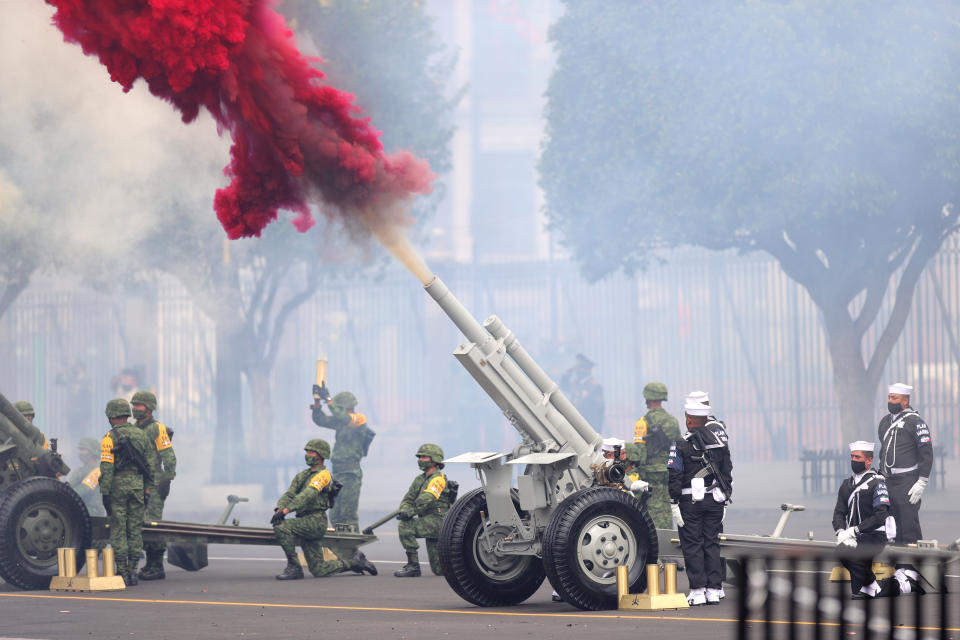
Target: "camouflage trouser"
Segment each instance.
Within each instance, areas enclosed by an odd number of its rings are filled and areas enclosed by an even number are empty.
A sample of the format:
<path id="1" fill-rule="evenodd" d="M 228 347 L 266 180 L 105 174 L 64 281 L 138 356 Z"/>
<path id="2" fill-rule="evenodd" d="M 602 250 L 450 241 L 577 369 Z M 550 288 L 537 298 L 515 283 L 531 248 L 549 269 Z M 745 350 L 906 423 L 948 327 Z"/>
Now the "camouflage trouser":
<path id="1" fill-rule="evenodd" d="M 409 553 L 417 552 L 419 548 L 416 538 L 424 538 L 429 559 L 431 569 L 435 575 L 443 575 L 439 559 L 438 538 L 442 521 L 442 515 L 430 515 L 422 517 L 418 517 L 407 521 L 399 521 L 398 526 L 399 539 L 404 549 Z"/>
<path id="2" fill-rule="evenodd" d="M 673 525 L 668 486 L 669 472 L 658 472 L 646 472 L 641 474 L 641 478 L 650 484 L 650 496 L 647 502 L 647 509 L 657 529 L 672 529 Z"/>
<path id="3" fill-rule="evenodd" d="M 309 515 L 287 519 L 274 527 L 274 533 L 289 562 L 297 563 L 296 544 L 299 542 L 304 554 L 310 572 L 316 577 L 322 577 L 346 571 L 348 566 L 340 559 L 329 561 L 324 560 L 322 545 L 322 541 L 327 529 L 327 517 L 323 511 Z"/>
<path id="4" fill-rule="evenodd" d="M 113 548 L 117 565 L 120 570 L 129 564 L 134 569 L 139 561 L 139 557 L 143 547 L 142 530 L 144 509 L 143 480 L 137 473 L 125 473 L 116 477 L 110 492 L 112 514 L 109 519 L 110 527 L 110 543 Z"/>
<path id="5" fill-rule="evenodd" d="M 165 499 L 160 497 L 157 489 L 151 492 L 145 508 L 144 521 L 149 522 L 162 520 L 162 517 Z M 161 541 L 148 542 L 144 544 L 144 549 L 149 552 L 156 551 L 163 553 L 166 549 L 166 543 Z"/>
<path id="6" fill-rule="evenodd" d="M 332 477 L 343 485 L 335 500 L 334 506 L 330 512 L 330 522 L 334 525 L 343 523 L 359 527 L 358 512 L 358 506 L 362 481 L 362 470 L 357 466 L 352 466 L 348 469 L 340 469 L 334 464 L 332 472 Z"/>

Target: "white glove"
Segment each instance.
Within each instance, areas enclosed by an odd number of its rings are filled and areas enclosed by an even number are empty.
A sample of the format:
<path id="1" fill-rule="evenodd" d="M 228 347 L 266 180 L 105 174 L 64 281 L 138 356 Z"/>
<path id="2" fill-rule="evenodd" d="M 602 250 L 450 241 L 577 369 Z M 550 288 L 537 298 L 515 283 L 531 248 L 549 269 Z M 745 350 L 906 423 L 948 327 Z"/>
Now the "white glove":
<path id="1" fill-rule="evenodd" d="M 851 546 L 856 546 L 856 527 L 851 527 L 837 531 L 837 541 L 838 545 L 848 544 L 851 540 L 855 543 Z"/>
<path id="2" fill-rule="evenodd" d="M 920 477 L 912 486 L 908 491 L 908 495 L 910 504 L 917 504 L 920 500 L 923 493 L 928 483 L 928 479 L 926 478 Z"/>
<path id="3" fill-rule="evenodd" d="M 630 491 L 634 493 L 641 493 L 649 489 L 649 483 L 645 481 L 639 479 L 632 482 L 629 488 Z"/>
<path id="4" fill-rule="evenodd" d="M 671 504 L 671 510 L 673 517 L 677 524 L 678 528 L 684 527 L 684 521 L 682 517 L 680 509 L 679 504 Z"/>
<path id="5" fill-rule="evenodd" d="M 843 541 L 839 543 L 839 546 L 852 548 L 856 548 L 858 544 L 856 538 L 850 538 Z"/>
<path id="6" fill-rule="evenodd" d="M 721 520 L 721 524 L 723 524 L 724 523 L 727 510 L 727 506 L 724 506 Z"/>

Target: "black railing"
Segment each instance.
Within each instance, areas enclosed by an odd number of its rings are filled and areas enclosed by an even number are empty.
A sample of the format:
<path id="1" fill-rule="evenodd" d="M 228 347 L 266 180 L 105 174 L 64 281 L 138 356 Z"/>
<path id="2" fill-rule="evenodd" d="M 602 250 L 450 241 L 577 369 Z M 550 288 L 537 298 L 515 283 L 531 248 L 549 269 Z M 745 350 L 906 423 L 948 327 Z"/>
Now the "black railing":
<path id="1" fill-rule="evenodd" d="M 851 475 L 849 452 L 844 450 L 813 450 L 805 449 L 801 452 L 803 495 L 813 495 L 829 493 L 835 493 L 841 482 Z M 945 463 L 946 453 L 944 447 L 934 446 L 934 465 L 931 473 L 929 491 L 938 491 L 945 487 Z"/>

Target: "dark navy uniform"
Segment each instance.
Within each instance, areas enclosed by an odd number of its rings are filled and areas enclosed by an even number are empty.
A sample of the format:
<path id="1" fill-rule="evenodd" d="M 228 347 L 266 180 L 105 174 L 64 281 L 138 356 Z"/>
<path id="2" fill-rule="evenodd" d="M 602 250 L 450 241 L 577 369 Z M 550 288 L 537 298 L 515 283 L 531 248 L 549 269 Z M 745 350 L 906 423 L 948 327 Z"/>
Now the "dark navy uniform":
<path id="1" fill-rule="evenodd" d="M 729 449 L 720 437 L 709 427 L 697 427 L 703 440 L 706 451 L 702 449 L 691 432 L 686 433 L 681 440 L 676 441 L 671 448 L 667 466 L 669 474 L 669 491 L 671 502 L 679 505 L 684 524 L 678 531 L 691 590 L 701 588 L 720 589 L 722 585 L 722 565 L 719 540 L 724 506 L 731 496 L 722 491 L 718 479 L 712 474 L 707 472 L 703 460 L 705 455 L 709 457 L 726 485 L 730 488 L 732 480 L 732 464 Z M 694 486 L 694 478 L 703 478 L 703 496 Z"/>
<path id="2" fill-rule="evenodd" d="M 841 563 L 850 573 L 852 594 L 858 594 L 863 587 L 873 584 L 876 578 L 872 570 L 873 559 L 887 543 L 887 532 L 886 523 L 891 502 L 884 478 L 871 469 L 867 469 L 864 473 L 852 476 L 843 481 L 839 490 L 832 522 L 835 533 L 855 526 L 858 553 L 857 557 L 841 558 Z M 870 554 L 864 558 L 863 552 Z"/>
<path id="3" fill-rule="evenodd" d="M 917 412 L 909 406 L 896 415 L 888 414 L 881 419 L 878 429 L 881 446 L 878 462 L 878 472 L 884 476 L 890 497 L 890 510 L 897 524 L 896 544 L 916 543 L 922 536 L 919 518 L 920 503 L 910 504 L 907 492 L 919 478 L 928 479 L 932 470 L 933 450 L 929 429 Z"/>
<path id="4" fill-rule="evenodd" d="M 708 415 L 707 423 L 704 426 L 710 429 L 720 440 L 724 445 L 728 445 L 729 438 L 726 429 L 725 423 L 712 415 Z"/>

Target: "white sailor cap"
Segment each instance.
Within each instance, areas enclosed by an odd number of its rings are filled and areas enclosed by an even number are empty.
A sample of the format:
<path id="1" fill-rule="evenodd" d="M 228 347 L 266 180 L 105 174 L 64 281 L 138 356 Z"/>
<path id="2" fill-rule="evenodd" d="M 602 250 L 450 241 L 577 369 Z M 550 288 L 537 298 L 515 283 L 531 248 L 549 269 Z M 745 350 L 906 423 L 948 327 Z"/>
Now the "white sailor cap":
<path id="1" fill-rule="evenodd" d="M 900 382 L 888 386 L 888 394 L 896 394 L 910 396 L 913 391 L 913 387 Z"/>
<path id="2" fill-rule="evenodd" d="M 689 402 L 703 403 L 704 404 L 709 403 L 709 397 L 707 392 L 697 390 L 689 393 L 686 397 L 686 401 Z"/>
<path id="3" fill-rule="evenodd" d="M 688 399 L 684 406 L 684 410 L 687 415 L 696 416 L 709 416 L 710 406 L 698 402 L 692 401 Z"/>
<path id="4" fill-rule="evenodd" d="M 849 443 L 849 447 L 851 452 L 858 451 L 863 451 L 873 453 L 875 447 L 875 443 L 861 440 Z"/>
<path id="5" fill-rule="evenodd" d="M 625 441 L 621 439 L 614 437 L 603 438 L 601 449 L 604 452 L 613 452 L 615 446 L 619 446 L 623 448 Z"/>

